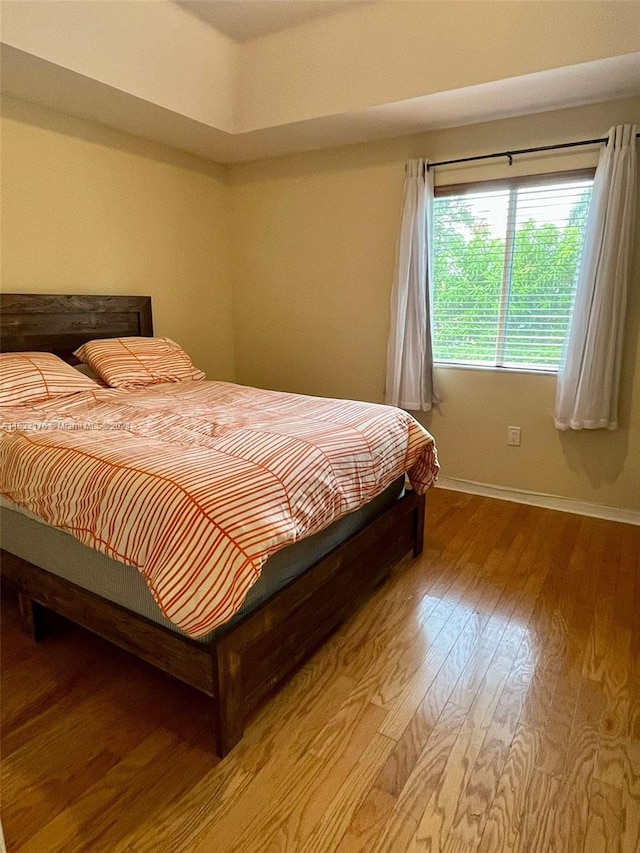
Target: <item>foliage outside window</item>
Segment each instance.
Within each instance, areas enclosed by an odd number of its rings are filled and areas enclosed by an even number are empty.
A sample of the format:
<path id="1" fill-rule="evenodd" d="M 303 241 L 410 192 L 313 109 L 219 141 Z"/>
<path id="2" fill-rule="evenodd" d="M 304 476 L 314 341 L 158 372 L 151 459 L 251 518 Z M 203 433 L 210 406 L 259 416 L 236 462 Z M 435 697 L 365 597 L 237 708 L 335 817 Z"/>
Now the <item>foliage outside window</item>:
<path id="1" fill-rule="evenodd" d="M 433 345 L 436 362 L 545 370 L 558 370 L 571 315 L 594 173 L 582 173 L 510 180 L 437 189 L 434 210 Z"/>

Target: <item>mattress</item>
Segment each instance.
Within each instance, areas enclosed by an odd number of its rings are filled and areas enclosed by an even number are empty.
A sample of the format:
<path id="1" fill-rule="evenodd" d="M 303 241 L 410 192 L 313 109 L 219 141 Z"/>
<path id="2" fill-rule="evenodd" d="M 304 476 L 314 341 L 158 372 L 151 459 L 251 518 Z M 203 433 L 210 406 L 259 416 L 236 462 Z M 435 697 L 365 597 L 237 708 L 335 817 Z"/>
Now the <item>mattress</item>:
<path id="1" fill-rule="evenodd" d="M 420 496 L 434 483 L 438 470 L 433 438 L 409 413 L 392 407 L 358 401 L 310 397 L 206 380 L 156 384 L 137 390 L 98 389 L 3 409 L 3 426 L 0 443 L 1 493 L 110 559 L 140 568 L 163 614 L 192 637 L 200 637 L 225 624 L 239 610 L 269 556 L 361 508 L 404 472 Z"/>
<path id="2" fill-rule="evenodd" d="M 0 519 L 3 549 L 17 556 L 179 634 L 187 635 L 163 615 L 140 572 L 82 544 L 69 534 L 37 520 L 6 501 L 0 507 Z M 400 498 L 404 492 L 404 475 L 395 480 L 387 489 L 362 508 L 339 519 L 325 529 L 279 551 L 270 557 L 263 567 L 261 577 L 250 589 L 240 610 L 223 626 L 199 638 L 197 642 L 206 644 L 217 634 L 236 623 L 341 543 L 359 531 L 370 521 Z"/>

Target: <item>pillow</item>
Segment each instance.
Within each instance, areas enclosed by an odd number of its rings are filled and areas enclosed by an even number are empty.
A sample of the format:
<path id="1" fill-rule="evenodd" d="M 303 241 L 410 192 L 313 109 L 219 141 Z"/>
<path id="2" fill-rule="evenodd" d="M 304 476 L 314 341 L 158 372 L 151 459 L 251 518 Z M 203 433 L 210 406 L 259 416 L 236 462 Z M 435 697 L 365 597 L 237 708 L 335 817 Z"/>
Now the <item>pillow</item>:
<path id="1" fill-rule="evenodd" d="M 94 390 L 98 387 L 95 382 L 79 373 L 71 366 L 51 353 L 41 352 L 0 353 L 0 406 L 18 405 L 45 401 L 54 397 L 72 394 L 81 391 Z"/>
<path id="2" fill-rule="evenodd" d="M 206 374 L 194 367 L 189 357 L 178 344 L 166 337 L 157 338 L 147 337 L 125 337 L 89 341 L 73 353 L 83 362 L 89 365 L 93 371 L 111 387 L 125 389 L 132 389 L 155 384 L 204 379 Z"/>

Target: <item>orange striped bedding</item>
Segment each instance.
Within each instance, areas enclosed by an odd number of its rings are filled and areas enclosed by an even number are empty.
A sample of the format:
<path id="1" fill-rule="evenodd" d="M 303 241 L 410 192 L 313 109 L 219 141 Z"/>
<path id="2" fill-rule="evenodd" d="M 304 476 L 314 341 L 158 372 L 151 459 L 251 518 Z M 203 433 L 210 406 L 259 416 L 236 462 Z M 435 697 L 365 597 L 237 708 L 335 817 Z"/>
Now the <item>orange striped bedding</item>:
<path id="1" fill-rule="evenodd" d="M 105 389 L 80 392 L 71 397 L 2 409 L 0 438 L 1 492 L 10 500 L 91 547 L 140 570 L 164 615 L 194 638 L 200 637 L 227 621 L 239 608 L 269 555 L 364 505 L 405 471 L 417 492 L 423 493 L 436 481 L 438 466 L 433 438 L 405 411 L 381 405 L 301 396 L 217 382 L 187 381 L 132 391 Z"/>
<path id="2" fill-rule="evenodd" d="M 123 337 L 91 340 L 75 351 L 74 355 L 87 365 L 110 387 L 128 389 L 169 382 L 177 382 L 187 380 L 201 380 L 205 378 L 205 374 L 193 365 L 190 358 L 178 344 L 166 337 Z"/>
<path id="3" fill-rule="evenodd" d="M 36 402 L 95 388 L 96 383 L 51 353 L 43 352 L 11 352 L 0 354 L 0 407 L 20 405 L 27 402 Z"/>

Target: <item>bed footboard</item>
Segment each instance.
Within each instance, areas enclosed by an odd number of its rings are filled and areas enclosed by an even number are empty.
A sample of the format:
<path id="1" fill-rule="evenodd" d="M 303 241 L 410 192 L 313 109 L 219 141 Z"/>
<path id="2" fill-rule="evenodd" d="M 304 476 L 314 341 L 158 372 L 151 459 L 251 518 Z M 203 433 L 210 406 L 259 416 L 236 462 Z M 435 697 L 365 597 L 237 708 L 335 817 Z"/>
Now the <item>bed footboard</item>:
<path id="1" fill-rule="evenodd" d="M 333 631 L 349 615 L 353 613 L 405 554 L 422 552 L 426 501 L 411 491 L 392 506 L 237 623 L 219 632 L 207 646 L 174 632 L 6 552 L 2 551 L 2 574 L 18 591 L 23 624 L 34 639 L 42 637 L 40 610 L 44 606 L 99 635 L 212 697 L 213 703 L 216 752 L 224 757 L 242 738 L 244 723 L 252 709 Z"/>

